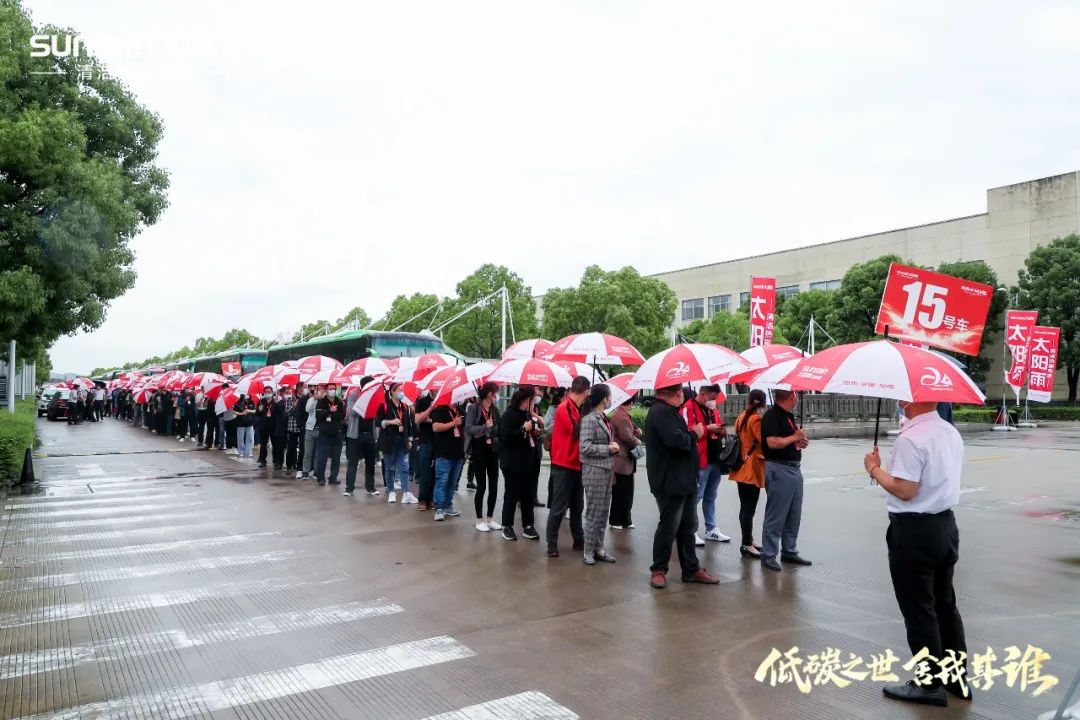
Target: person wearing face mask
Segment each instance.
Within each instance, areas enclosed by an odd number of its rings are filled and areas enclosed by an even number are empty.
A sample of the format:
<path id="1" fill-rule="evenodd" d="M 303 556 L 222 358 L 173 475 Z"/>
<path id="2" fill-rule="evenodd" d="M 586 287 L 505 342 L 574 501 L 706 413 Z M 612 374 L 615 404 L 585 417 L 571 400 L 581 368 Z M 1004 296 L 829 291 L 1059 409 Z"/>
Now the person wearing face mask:
<path id="1" fill-rule="evenodd" d="M 287 418 L 287 429 L 285 467 L 287 472 L 298 471 L 302 464 L 303 439 L 304 425 L 306 421 L 306 412 L 303 408 L 306 404 L 308 390 L 304 383 L 298 383 L 293 392 L 286 396 L 285 411 Z"/>
<path id="2" fill-rule="evenodd" d="M 483 383 L 478 392 L 477 402 L 469 405 L 465 415 L 465 452 L 471 456 L 470 464 L 476 466 L 475 477 L 477 491 L 474 497 L 476 516 L 475 530 L 485 532 L 502 530 L 502 526 L 493 519 L 494 509 L 496 504 L 499 472 L 498 441 L 498 415 L 494 403 L 499 387 L 493 382 Z M 487 515 L 483 515 L 485 492 L 487 496 Z"/>
<path id="3" fill-rule="evenodd" d="M 267 457 L 271 442 L 271 435 L 275 419 L 273 412 L 275 403 L 272 389 L 265 387 L 256 407 L 256 420 L 260 437 L 262 441 L 259 447 L 258 462 L 258 467 L 263 468 L 267 466 Z"/>
<path id="4" fill-rule="evenodd" d="M 376 452 L 373 435 L 373 421 L 363 417 L 354 410 L 355 398 L 350 395 L 346 401 L 347 414 L 346 441 L 346 486 L 343 496 L 350 497 L 354 494 L 356 476 L 360 459 L 365 461 L 365 491 L 372 496 L 379 494 L 374 485 L 374 468 L 376 461 Z M 373 380 L 369 375 L 361 379 L 358 390 L 363 388 Z"/>
<path id="5" fill-rule="evenodd" d="M 610 389 L 608 385 L 600 383 L 593 386 L 581 410 L 582 416 L 574 431 L 579 446 L 582 469 L 582 482 L 586 500 L 584 514 L 584 564 L 594 566 L 599 562 L 614 563 L 615 559 L 603 548 L 611 502 L 611 490 L 614 479 L 612 458 L 620 451 L 613 429 L 605 411 L 610 403 Z"/>
<path id="6" fill-rule="evenodd" d="M 418 482 L 418 511 L 434 510 L 434 433 L 431 419 L 434 399 L 430 390 L 424 390 L 414 406 L 414 420 L 416 427 L 418 445 L 416 474 Z"/>
<path id="7" fill-rule="evenodd" d="M 519 387 L 512 397 L 498 424 L 500 442 L 498 448 L 500 465 L 504 478 L 504 493 L 501 522 L 502 539 L 515 542 L 517 538 L 514 528 L 514 520 L 517 507 L 520 503 L 523 537 L 532 540 L 540 540 L 534 526 L 533 469 L 536 456 L 535 448 L 540 442 L 536 416 L 532 412 L 532 391 L 525 387 Z"/>
<path id="8" fill-rule="evenodd" d="M 284 464 L 287 440 L 288 422 L 287 400 L 292 396 L 286 388 L 282 387 L 278 391 L 276 398 L 270 409 L 270 413 L 273 420 L 268 429 L 272 453 L 273 467 L 275 471 L 281 471 Z"/>
<path id="9" fill-rule="evenodd" d="M 241 394 L 232 410 L 235 416 L 235 421 L 237 437 L 237 453 L 239 458 L 247 460 L 252 459 L 252 451 L 254 434 L 255 412 L 255 406 L 245 394 Z"/>
<path id="10" fill-rule="evenodd" d="M 384 474 L 389 503 L 397 502 L 395 491 L 395 479 L 401 490 L 401 503 L 406 504 L 418 504 L 418 499 L 410 491 L 406 456 L 411 449 L 412 417 L 404 403 L 405 396 L 400 383 L 393 383 L 387 391 L 385 402 L 378 412 L 376 418 L 381 430 L 378 441 L 379 448 L 383 455 Z"/>
<path id="11" fill-rule="evenodd" d="M 326 388 L 318 387 L 315 392 L 308 395 L 305 404 L 305 421 L 303 426 L 305 433 L 301 469 L 297 476 L 300 480 L 306 480 L 314 477 L 315 457 L 315 451 L 318 434 L 316 428 L 316 409 L 318 402 L 326 396 Z"/>
<path id="12" fill-rule="evenodd" d="M 185 399 L 185 418 L 187 422 L 186 435 L 186 439 L 194 442 L 197 438 L 199 426 L 198 421 L 198 402 L 195 390 L 188 390 Z"/>
<path id="13" fill-rule="evenodd" d="M 545 503 L 541 502 L 537 497 L 540 474 L 541 474 L 544 449 L 543 444 L 544 425 L 545 421 L 541 411 L 541 404 L 544 398 L 543 389 L 538 387 L 534 391 L 533 400 L 530 411 L 533 421 L 532 433 L 535 440 L 533 444 L 534 456 L 532 465 L 529 492 L 534 507 L 543 507 Z"/>
<path id="14" fill-rule="evenodd" d="M 696 395 L 685 402 L 681 411 L 688 428 L 700 424 L 705 428 L 705 432 L 698 442 L 699 473 L 698 477 L 697 502 L 702 508 L 706 530 L 705 539 L 695 533 L 695 542 L 697 546 L 705 546 L 705 540 L 719 542 L 730 542 L 730 537 L 719 531 L 716 525 L 715 511 L 717 492 L 722 476 L 720 467 L 716 460 L 718 454 L 722 448 L 722 439 L 725 434 L 724 424 L 717 409 L 717 399 L 720 393 L 720 388 L 717 384 L 701 385 Z"/>
<path id="15" fill-rule="evenodd" d="M 315 429 L 317 434 L 315 454 L 316 458 L 315 475 L 318 485 L 322 486 L 326 484 L 326 470 L 327 460 L 331 461 L 329 485 L 339 485 L 338 475 L 342 443 L 342 433 L 346 415 L 343 400 L 337 397 L 337 387 L 328 384 L 325 397 L 318 401 L 315 408 L 316 424 Z"/>
<path id="16" fill-rule="evenodd" d="M 587 397 L 591 384 L 588 378 L 579 375 L 573 381 L 564 401 L 555 412 L 551 444 L 551 461 L 553 480 L 546 531 L 549 558 L 559 558 L 558 536 L 564 516 L 570 512 L 570 526 L 574 551 L 584 551 L 584 532 L 582 522 L 584 499 L 581 475 L 582 469 L 578 442 L 573 430 L 580 420 L 580 407 Z"/>
<path id="17" fill-rule="evenodd" d="M 959 533 L 953 509 L 959 502 L 962 470 L 964 465 L 964 446 L 960 433 L 937 413 L 937 402 L 900 402 L 907 420 L 895 441 L 888 468 L 883 467 L 877 446 L 864 459 L 864 469 L 885 492 L 889 521 L 886 537 L 890 572 L 895 595 L 904 621 L 909 647 L 913 655 L 925 649 L 935 658 L 945 658 L 950 653 L 966 658 L 967 647 L 962 619 L 957 607 L 953 576 L 959 550 Z M 948 693 L 965 700 L 971 700 L 970 690 L 962 683 L 943 685 L 941 676 L 935 676 L 928 682 L 883 687 L 885 697 L 905 702 L 946 706 Z"/>
<path id="18" fill-rule="evenodd" d="M 683 583 L 719 584 L 719 580 L 700 566 L 695 550 L 695 534 L 697 527 L 697 510 L 696 499 L 699 464 L 698 441 L 707 433 L 701 423 L 688 427 L 679 410 L 683 403 L 682 386 L 676 385 L 657 389 L 655 401 L 650 405 L 645 432 L 647 473 L 651 492 L 657 501 L 660 517 L 654 538 L 650 585 L 657 589 L 666 588 L 672 545 L 676 544 Z"/>

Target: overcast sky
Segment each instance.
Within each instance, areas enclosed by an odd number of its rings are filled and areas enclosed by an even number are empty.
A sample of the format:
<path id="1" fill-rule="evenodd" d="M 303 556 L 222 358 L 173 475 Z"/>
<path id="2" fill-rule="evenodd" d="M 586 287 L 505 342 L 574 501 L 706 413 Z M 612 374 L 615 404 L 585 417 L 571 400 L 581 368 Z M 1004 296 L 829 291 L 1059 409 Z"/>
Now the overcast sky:
<path id="1" fill-rule="evenodd" d="M 633 265 L 646 274 L 984 212 L 986 188 L 1077 169 L 1079 5 L 1067 2 L 798 2 L 761 4 L 702 2 L 445 2 L 129 0 L 25 0 L 37 22 L 70 26 L 166 125 L 159 163 L 171 173 L 170 207 L 159 222 L 135 239 L 137 285 L 111 306 L 107 322 L 95 332 L 59 340 L 51 351 L 56 370 L 82 372 L 166 352 L 237 326 L 268 337 L 316 319 L 335 320 L 356 304 L 377 318 L 397 294 L 418 291 L 450 294 L 458 281 L 483 262 L 506 263 L 538 292 L 576 283 L 586 264 Z"/>

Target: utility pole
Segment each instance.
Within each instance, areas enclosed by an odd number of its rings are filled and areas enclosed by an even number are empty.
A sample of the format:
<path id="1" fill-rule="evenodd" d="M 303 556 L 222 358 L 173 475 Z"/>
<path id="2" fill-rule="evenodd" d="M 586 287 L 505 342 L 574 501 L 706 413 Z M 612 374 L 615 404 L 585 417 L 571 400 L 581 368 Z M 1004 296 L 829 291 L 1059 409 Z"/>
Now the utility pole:
<path id="1" fill-rule="evenodd" d="M 12 339 L 9 345 L 9 351 L 7 367 L 7 381 L 6 386 L 8 411 L 13 414 L 15 411 L 15 398 L 14 375 L 16 364 L 16 341 Z"/>
<path id="2" fill-rule="evenodd" d="M 502 300 L 501 315 L 502 322 L 501 333 L 501 346 L 500 357 L 507 347 L 506 339 L 508 292 L 506 287 L 504 284 L 501 289 L 501 296 Z"/>
<path id="3" fill-rule="evenodd" d="M 809 330 L 809 354 L 812 355 L 815 353 L 815 325 L 816 325 L 814 316 L 812 315 L 810 319 Z"/>

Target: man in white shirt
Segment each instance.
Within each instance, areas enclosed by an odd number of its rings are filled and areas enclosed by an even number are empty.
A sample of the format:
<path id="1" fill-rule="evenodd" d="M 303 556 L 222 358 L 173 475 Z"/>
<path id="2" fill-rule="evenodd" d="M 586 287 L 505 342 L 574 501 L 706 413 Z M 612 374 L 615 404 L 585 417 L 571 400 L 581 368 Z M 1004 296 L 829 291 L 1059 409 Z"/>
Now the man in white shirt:
<path id="1" fill-rule="evenodd" d="M 104 406 L 105 392 L 104 388 L 97 386 L 93 391 L 93 403 L 94 421 L 100 421 L 104 416 Z"/>
<path id="2" fill-rule="evenodd" d="M 906 626 L 908 644 L 913 656 L 928 652 L 929 672 L 908 683 L 882 689 L 886 697 L 907 702 L 946 706 L 947 692 L 966 700 L 972 697 L 959 668 L 966 668 L 966 641 L 953 587 L 953 571 L 958 558 L 959 534 L 952 508 L 958 503 L 964 456 L 963 440 L 957 430 L 938 415 L 935 402 L 899 403 L 908 418 L 895 442 L 888 471 L 882 467 L 877 447 L 864 458 L 864 468 L 888 494 L 886 501 L 890 522 L 886 537 L 893 588 Z M 943 673 L 936 660 L 954 659 L 957 673 Z"/>

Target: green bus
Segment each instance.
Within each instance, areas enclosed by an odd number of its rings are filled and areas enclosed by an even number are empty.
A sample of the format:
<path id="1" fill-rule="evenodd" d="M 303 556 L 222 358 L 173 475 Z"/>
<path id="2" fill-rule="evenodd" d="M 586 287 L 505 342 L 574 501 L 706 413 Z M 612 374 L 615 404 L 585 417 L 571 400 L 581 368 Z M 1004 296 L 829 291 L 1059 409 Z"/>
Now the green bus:
<path id="1" fill-rule="evenodd" d="M 234 377 L 248 374 L 265 366 L 268 354 L 266 350 L 247 348 L 228 350 L 218 354 L 196 358 L 190 361 L 190 368 L 181 368 L 193 372 L 212 372 Z M 234 370 L 238 368 L 239 372 L 225 372 L 227 369 Z"/>
<path id="2" fill-rule="evenodd" d="M 393 332 L 366 330 L 347 330 L 299 342 L 272 346 L 267 353 L 267 364 L 279 364 L 286 360 L 297 360 L 306 356 L 323 355 L 347 364 L 357 359 L 368 357 L 394 358 L 399 357 L 418 357 L 425 354 L 447 352 L 445 345 L 438 337 L 424 333 Z"/>

